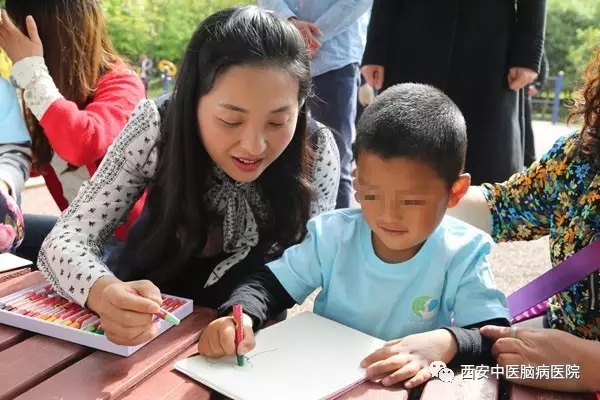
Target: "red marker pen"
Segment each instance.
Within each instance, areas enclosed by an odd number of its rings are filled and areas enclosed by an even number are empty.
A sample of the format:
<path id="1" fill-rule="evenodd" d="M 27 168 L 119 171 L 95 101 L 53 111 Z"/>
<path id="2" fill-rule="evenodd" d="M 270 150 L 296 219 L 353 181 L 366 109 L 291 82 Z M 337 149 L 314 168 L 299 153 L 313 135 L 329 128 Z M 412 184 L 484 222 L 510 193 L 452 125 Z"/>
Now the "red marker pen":
<path id="1" fill-rule="evenodd" d="M 237 304 L 233 306 L 233 315 L 235 322 L 236 326 L 235 331 L 235 343 L 237 358 L 237 362 L 240 367 L 244 365 L 244 356 L 237 354 L 237 349 L 239 345 L 243 340 L 244 336 L 243 325 L 242 318 L 243 320 L 243 307 Z"/>

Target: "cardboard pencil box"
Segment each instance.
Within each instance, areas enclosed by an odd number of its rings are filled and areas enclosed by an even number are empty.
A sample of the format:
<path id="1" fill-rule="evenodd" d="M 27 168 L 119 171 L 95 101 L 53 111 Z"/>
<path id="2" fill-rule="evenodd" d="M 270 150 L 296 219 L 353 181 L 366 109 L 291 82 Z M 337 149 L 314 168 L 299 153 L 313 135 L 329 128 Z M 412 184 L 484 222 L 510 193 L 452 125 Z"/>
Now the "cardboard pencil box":
<path id="1" fill-rule="evenodd" d="M 54 291 L 49 283 L 45 282 L 25 289 L 0 298 L 0 324 L 4 324 L 97 349 L 127 357 L 131 355 L 149 342 L 136 346 L 124 346 L 113 343 L 103 334 L 98 316 L 89 310 L 60 296 Z M 193 300 L 167 295 L 163 295 L 163 308 L 181 321 L 193 312 Z M 158 336 L 174 326 L 168 321 L 155 317 L 159 325 Z"/>

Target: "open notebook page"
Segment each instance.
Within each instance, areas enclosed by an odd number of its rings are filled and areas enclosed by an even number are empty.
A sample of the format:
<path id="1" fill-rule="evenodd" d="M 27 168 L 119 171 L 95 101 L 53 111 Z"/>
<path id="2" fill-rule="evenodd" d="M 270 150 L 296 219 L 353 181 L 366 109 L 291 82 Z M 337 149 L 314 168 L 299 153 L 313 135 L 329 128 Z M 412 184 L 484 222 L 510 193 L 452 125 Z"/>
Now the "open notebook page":
<path id="1" fill-rule="evenodd" d="M 19 268 L 31 265 L 33 265 L 31 261 L 18 257 L 10 253 L 2 253 L 0 256 L 0 273 Z"/>
<path id="2" fill-rule="evenodd" d="M 275 399 L 298 400 L 316 400 L 329 399 L 337 396 L 364 380 L 365 370 L 360 367 L 360 362 L 373 351 L 382 346 L 385 342 L 312 313 L 306 312 L 285 320 L 258 332 L 255 349 L 246 355 L 245 365 L 238 368 L 235 357 L 225 357 L 218 359 L 211 359 L 197 355 L 180 361 L 175 364 L 175 369 L 234 400 L 266 400 Z"/>

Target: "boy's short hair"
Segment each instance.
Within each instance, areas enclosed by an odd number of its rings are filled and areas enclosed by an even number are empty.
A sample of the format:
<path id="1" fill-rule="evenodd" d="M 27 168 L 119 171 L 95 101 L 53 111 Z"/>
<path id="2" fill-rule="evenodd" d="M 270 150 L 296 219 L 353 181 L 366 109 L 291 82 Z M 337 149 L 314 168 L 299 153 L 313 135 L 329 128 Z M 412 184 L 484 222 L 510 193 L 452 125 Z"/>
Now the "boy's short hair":
<path id="1" fill-rule="evenodd" d="M 455 103 L 443 92 L 429 85 L 413 83 L 404 83 L 389 87 L 375 98 L 373 102 L 364 110 L 357 124 L 357 131 L 354 149 L 355 159 L 363 151 L 371 152 L 383 158 L 406 157 L 421 161 L 433 168 L 436 173 L 450 185 L 454 183 L 464 169 L 467 146 L 466 124 L 463 115 Z"/>

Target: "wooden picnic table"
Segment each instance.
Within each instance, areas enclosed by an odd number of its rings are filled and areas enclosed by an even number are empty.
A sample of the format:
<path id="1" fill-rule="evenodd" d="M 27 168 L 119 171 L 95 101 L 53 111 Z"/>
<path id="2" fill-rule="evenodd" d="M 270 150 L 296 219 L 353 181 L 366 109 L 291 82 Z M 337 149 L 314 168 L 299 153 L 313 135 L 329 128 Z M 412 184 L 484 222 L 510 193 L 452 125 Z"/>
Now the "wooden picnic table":
<path id="1" fill-rule="evenodd" d="M 192 314 L 133 354 L 128 358 L 89 348 L 65 341 L 0 324 L 0 400 L 16 399 L 23 400 L 58 399 L 64 400 L 99 399 L 156 400 L 164 399 L 175 400 L 210 400 L 213 392 L 194 380 L 174 370 L 173 365 L 176 361 L 194 354 L 199 333 L 214 317 L 214 311 L 197 307 Z M 475 399 L 488 400 L 502 399 L 503 386 L 498 379 L 463 379 L 458 372 L 453 382 L 448 384 L 434 379 L 417 392 L 411 393 L 401 388 L 386 388 L 376 383 L 364 383 L 340 398 L 340 400 L 406 400 L 410 399 L 433 400 Z M 556 399 L 584 400 L 586 395 L 571 395 L 540 391 L 514 386 L 510 391 L 510 400 Z M 44 277 L 38 272 L 31 272 L 3 281 L 0 273 L 0 297 L 42 282 Z"/>

